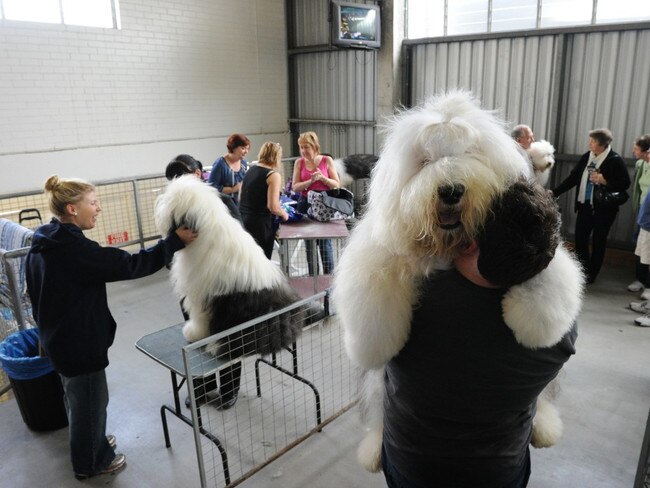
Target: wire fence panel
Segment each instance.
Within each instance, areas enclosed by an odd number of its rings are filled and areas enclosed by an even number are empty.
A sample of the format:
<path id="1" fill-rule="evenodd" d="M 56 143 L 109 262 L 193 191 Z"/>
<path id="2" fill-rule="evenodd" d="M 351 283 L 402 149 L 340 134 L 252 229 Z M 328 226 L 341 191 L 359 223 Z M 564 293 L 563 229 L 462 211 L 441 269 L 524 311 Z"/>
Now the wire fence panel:
<path id="1" fill-rule="evenodd" d="M 168 183 L 163 175 L 96 183 L 96 191 L 102 210 L 95 229 L 86 232 L 86 236 L 102 245 L 109 245 L 133 251 L 148 246 L 147 242 L 160 237 L 154 223 L 154 213 L 155 201 Z M 42 190 L 17 194 L 0 196 L 0 217 L 33 229 L 51 220 L 52 215 L 48 207 L 47 197 Z M 365 202 L 368 180 L 359 180 L 352 183 L 350 189 L 355 196 L 354 201 L 355 215 L 359 216 Z M 292 176 L 293 166 L 295 158 L 284 158 L 282 162 L 283 181 L 286 183 Z"/>
<path id="2" fill-rule="evenodd" d="M 195 378 L 189 384 L 191 405 L 201 482 L 203 486 L 235 486 L 284 453 L 321 429 L 328 423 L 353 405 L 356 393 L 356 382 L 352 367 L 344 351 L 342 330 L 336 316 L 329 316 L 328 295 L 324 292 L 282 309 L 185 347 L 183 351 L 187 378 Z M 236 381 L 239 367 L 241 374 L 236 402 L 227 409 L 227 398 L 234 385 L 228 381 Z M 288 323 L 297 326 L 300 333 L 295 337 L 279 334 Z"/>
<path id="3" fill-rule="evenodd" d="M 151 239 L 151 236 L 158 236 L 158 231 L 155 226 L 154 217 L 155 202 L 158 197 L 163 191 L 167 183 L 166 178 L 162 177 L 136 181 L 136 191 L 141 227 L 141 235 L 145 239 Z"/>

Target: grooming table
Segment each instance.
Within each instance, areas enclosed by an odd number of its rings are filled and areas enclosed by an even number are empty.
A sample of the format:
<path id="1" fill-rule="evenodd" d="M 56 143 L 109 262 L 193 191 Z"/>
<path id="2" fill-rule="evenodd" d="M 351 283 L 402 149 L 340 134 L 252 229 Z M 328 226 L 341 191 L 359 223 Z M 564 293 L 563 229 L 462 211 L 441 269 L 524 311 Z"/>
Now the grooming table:
<path id="1" fill-rule="evenodd" d="M 179 392 L 186 380 L 185 366 L 183 360 L 182 348 L 188 344 L 182 333 L 184 322 L 144 336 L 135 343 L 136 348 L 164 367 L 170 370 L 174 402 L 174 406 L 162 405 L 160 410 L 166 447 L 171 447 L 166 416 L 166 410 L 191 427 L 194 425 L 192 419 L 183 414 L 180 399 Z M 214 374 L 222 367 L 228 364 L 205 352 L 201 353 L 190 358 L 190 368 L 197 373 L 192 379 L 203 379 Z M 197 416 L 200 432 L 217 446 L 221 454 L 226 484 L 230 484 L 227 454 L 220 440 L 215 436 L 203 428 L 201 421 L 201 407 L 197 405 Z M 177 381 L 180 376 L 181 382 Z"/>
<path id="2" fill-rule="evenodd" d="M 189 344 L 181 333 L 184 322 L 144 336 L 135 343 L 136 348 L 170 371 L 174 405 L 163 404 L 160 409 L 166 448 L 171 447 L 166 415 L 167 411 L 188 425 L 193 428 L 194 424 L 191 418 L 183 414 L 179 392 L 187 378 L 186 368 L 183 355 L 183 348 Z M 261 397 L 261 387 L 259 373 L 259 364 L 265 364 L 306 385 L 313 391 L 316 403 L 316 422 L 319 427 L 322 422 L 320 394 L 312 383 L 298 374 L 297 347 L 295 341 L 291 347 L 284 348 L 292 355 L 293 372 L 283 368 L 277 364 L 276 353 L 272 353 L 269 360 L 265 357 L 258 357 L 255 362 L 256 395 Z M 205 380 L 215 375 L 222 368 L 229 365 L 234 361 L 219 359 L 200 348 L 188 356 L 188 368 L 192 373 L 191 380 Z M 201 417 L 201 405 L 196 402 L 196 418 L 200 433 L 214 443 L 220 452 L 226 484 L 231 482 L 226 450 L 219 438 L 203 428 Z M 228 330 L 231 331 L 244 331 L 261 321 L 268 319 L 278 314 L 318 299 L 324 299 L 327 305 L 327 293 L 323 292 L 308 299 L 301 300 L 290 306 Z M 326 305 L 321 313 L 311 318 L 312 322 L 321 320 L 329 313 Z"/>
<path id="3" fill-rule="evenodd" d="M 283 270 L 288 276 L 293 287 L 301 297 L 305 298 L 327 289 L 331 286 L 332 275 L 319 275 L 317 240 L 328 239 L 342 241 L 350 235 L 344 220 L 320 222 L 306 218 L 298 222 L 292 223 L 281 223 L 278 235 L 280 246 L 280 263 Z M 314 276 L 304 276 L 292 277 L 290 273 L 291 258 L 290 254 L 289 243 L 300 239 L 312 241 L 311 259 L 314 264 Z"/>

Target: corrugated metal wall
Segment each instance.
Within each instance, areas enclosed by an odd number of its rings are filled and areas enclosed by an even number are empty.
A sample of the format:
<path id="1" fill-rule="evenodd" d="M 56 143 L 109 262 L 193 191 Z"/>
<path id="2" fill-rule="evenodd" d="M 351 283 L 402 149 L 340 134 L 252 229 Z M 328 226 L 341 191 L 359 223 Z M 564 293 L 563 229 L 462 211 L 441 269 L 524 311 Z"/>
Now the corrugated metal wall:
<path id="1" fill-rule="evenodd" d="M 288 0 L 286 10 L 288 15 L 290 124 L 292 135 L 292 153 L 297 154 L 297 137 L 299 133 L 312 130 L 318 134 L 322 150 L 337 157 L 355 153 L 374 153 L 376 149 L 375 135 L 377 91 L 376 86 L 377 51 L 330 48 L 329 0 Z M 357 3 L 375 3 L 370 1 Z"/>
<path id="2" fill-rule="evenodd" d="M 470 90 L 481 99 L 485 107 L 498 109 L 506 120 L 516 123 L 525 123 L 533 127 L 537 135 L 548 139 L 555 131 L 555 115 L 559 93 L 558 80 L 562 54 L 562 39 L 557 34 L 531 37 L 495 39 L 481 39 L 412 45 L 409 86 L 410 92 L 409 96 L 411 105 L 418 104 L 431 94 L 456 88 L 464 88 Z"/>
<path id="3" fill-rule="evenodd" d="M 563 152 L 570 154 L 583 153 L 586 149 L 588 131 L 594 128 L 609 127 L 614 135 L 613 148 L 622 155 L 630 156 L 633 142 L 639 135 L 650 130 L 650 29 L 613 32 L 598 32 L 567 35 L 567 46 L 565 87 L 566 92 L 559 144 Z"/>
<path id="4" fill-rule="evenodd" d="M 600 127 L 609 127 L 614 135 L 613 149 L 625 157 L 631 158 L 632 142 L 639 136 L 650 131 L 650 64 L 647 59 L 650 48 L 650 23 L 635 25 L 534 32 L 478 35 L 459 38 L 440 38 L 406 43 L 407 74 L 405 98 L 414 106 L 429 95 L 453 88 L 464 88 L 472 91 L 481 99 L 485 107 L 499 110 L 504 118 L 512 123 L 525 123 L 532 127 L 537 138 L 550 140 L 556 148 L 558 162 L 551 180 L 551 186 L 557 184 L 570 170 L 577 161 L 577 157 L 588 150 L 588 130 Z M 610 234 L 610 246 L 628 249 L 635 247 L 632 240 L 635 219 L 629 204 L 622 208 Z M 573 191 L 560 200 L 563 208 L 565 234 L 571 237 L 574 230 Z M 630 172 L 633 172 L 633 161 L 629 159 Z"/>
<path id="5" fill-rule="evenodd" d="M 330 11 L 329 0 L 288 0 L 286 11 L 290 21 L 289 26 L 289 33 L 288 40 L 290 49 L 293 48 L 322 45 L 328 45 L 330 28 L 329 19 Z"/>

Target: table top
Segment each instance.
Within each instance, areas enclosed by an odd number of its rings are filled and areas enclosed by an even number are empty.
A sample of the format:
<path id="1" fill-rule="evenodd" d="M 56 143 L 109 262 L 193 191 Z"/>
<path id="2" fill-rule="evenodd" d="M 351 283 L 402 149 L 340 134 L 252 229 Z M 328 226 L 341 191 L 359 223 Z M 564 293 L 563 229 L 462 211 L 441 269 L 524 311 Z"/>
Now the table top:
<path id="1" fill-rule="evenodd" d="M 298 294 L 302 298 L 308 298 L 317 293 L 327 290 L 332 286 L 333 276 L 331 275 L 322 275 L 320 274 L 316 276 L 308 276 L 290 277 L 289 282 L 292 287 Z"/>
<path id="2" fill-rule="evenodd" d="M 183 347 L 189 344 L 182 334 L 182 329 L 184 322 L 176 325 L 160 330 L 144 336 L 135 343 L 136 348 L 173 372 L 181 376 L 186 377 L 182 351 Z M 192 376 L 201 377 L 205 376 L 214 372 L 227 363 L 199 349 L 190 353 L 190 367 L 192 372 Z"/>
<path id="3" fill-rule="evenodd" d="M 281 223 L 278 235 L 279 239 L 315 239 L 338 238 L 344 238 L 350 236 L 344 220 L 339 220 L 324 222 L 315 221 L 304 217 L 301 221 L 290 223 Z"/>

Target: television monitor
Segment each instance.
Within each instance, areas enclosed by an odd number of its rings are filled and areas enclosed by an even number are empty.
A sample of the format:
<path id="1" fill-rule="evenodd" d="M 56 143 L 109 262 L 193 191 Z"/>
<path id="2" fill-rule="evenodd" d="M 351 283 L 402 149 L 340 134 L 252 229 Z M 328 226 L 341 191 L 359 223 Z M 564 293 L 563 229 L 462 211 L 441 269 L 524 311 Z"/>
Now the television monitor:
<path id="1" fill-rule="evenodd" d="M 336 0 L 332 0 L 331 4 L 332 12 L 332 44 L 341 47 L 369 49 L 380 48 L 381 27 L 380 20 L 380 9 L 378 5 L 347 2 Z"/>

